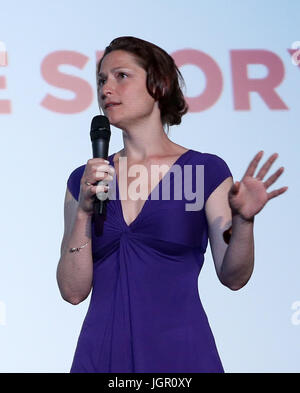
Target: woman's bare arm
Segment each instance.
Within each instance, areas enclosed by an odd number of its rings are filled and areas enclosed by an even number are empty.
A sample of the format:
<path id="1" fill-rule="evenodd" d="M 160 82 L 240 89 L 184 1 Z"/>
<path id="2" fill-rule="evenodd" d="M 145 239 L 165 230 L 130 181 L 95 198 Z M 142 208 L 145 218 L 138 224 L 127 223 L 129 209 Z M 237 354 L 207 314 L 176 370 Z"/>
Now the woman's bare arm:
<path id="1" fill-rule="evenodd" d="M 92 287 L 93 264 L 91 246 L 91 216 L 80 208 L 78 203 L 73 197 L 67 188 L 65 196 L 64 215 L 65 228 L 61 246 L 61 255 L 57 269 L 57 282 L 63 299 L 75 305 L 84 300 L 89 294 Z M 74 247 L 79 247 L 88 242 L 88 244 L 77 252 L 70 252 L 69 250 Z"/>
<path id="2" fill-rule="evenodd" d="M 75 199 L 67 188 L 65 196 L 64 209 L 64 234 L 61 246 L 61 255 L 57 269 L 57 280 L 60 291 L 63 298 L 72 304 L 77 304 L 86 299 L 90 292 L 92 287 L 93 273 L 93 263 L 91 237 L 91 221 L 93 213 L 93 208 L 96 196 L 98 192 L 107 192 L 109 183 L 113 180 L 113 176 L 115 172 L 114 167 L 109 165 L 109 161 L 99 158 L 94 158 L 87 161 L 80 183 L 80 188 L 78 201 Z M 70 249 L 80 247 L 85 246 L 78 251 L 70 252 Z M 99 185 L 99 181 L 105 180 L 105 184 Z"/>
<path id="3" fill-rule="evenodd" d="M 206 214 L 208 221 L 210 242 L 218 276 L 221 282 L 225 285 L 234 290 L 242 288 L 249 280 L 253 271 L 254 263 L 254 241 L 253 230 L 254 218 L 263 208 L 269 200 L 282 194 L 289 188 L 285 186 L 267 193 L 267 189 L 280 177 L 283 172 L 283 167 L 280 168 L 264 182 L 263 179 L 278 156 L 275 152 L 266 162 L 254 178 L 254 173 L 262 156 L 262 150 L 251 161 L 241 181 L 233 183 L 232 178 L 225 179 L 209 197 L 206 204 Z M 228 246 L 224 240 L 224 234 L 231 225 L 231 234 Z"/>

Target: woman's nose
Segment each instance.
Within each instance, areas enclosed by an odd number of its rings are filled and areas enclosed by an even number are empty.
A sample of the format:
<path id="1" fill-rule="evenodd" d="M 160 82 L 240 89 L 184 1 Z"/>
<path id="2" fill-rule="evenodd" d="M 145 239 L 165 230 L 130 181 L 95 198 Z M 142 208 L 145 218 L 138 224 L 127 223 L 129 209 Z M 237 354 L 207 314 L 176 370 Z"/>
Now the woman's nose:
<path id="1" fill-rule="evenodd" d="M 101 95 L 102 99 L 103 99 L 107 96 L 112 94 L 113 90 L 113 87 L 111 83 L 107 81 L 106 82 L 102 88 Z"/>

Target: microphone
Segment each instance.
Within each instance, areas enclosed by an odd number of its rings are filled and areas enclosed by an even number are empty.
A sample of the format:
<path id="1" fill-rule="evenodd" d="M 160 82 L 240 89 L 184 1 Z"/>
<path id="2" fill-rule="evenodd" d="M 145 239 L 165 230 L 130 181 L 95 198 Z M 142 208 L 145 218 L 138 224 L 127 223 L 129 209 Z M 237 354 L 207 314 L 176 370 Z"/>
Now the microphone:
<path id="1" fill-rule="evenodd" d="M 111 134 L 110 125 L 109 121 L 107 117 L 102 115 L 97 115 L 92 119 L 91 126 L 90 136 L 92 144 L 93 158 L 102 158 L 107 160 L 108 154 L 109 143 Z M 105 220 L 106 212 L 106 205 L 107 193 L 103 192 L 97 194 L 97 198 L 94 204 L 94 212 L 95 216 L 102 216 Z M 100 182 L 97 184 L 101 184 L 101 180 Z"/>

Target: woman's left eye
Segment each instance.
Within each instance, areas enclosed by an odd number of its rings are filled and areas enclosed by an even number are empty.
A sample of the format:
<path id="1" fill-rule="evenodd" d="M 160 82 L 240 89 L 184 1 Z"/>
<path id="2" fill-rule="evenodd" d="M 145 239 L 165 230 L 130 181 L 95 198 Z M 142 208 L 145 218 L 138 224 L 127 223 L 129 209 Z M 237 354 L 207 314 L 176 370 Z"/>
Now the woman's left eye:
<path id="1" fill-rule="evenodd" d="M 128 75 L 123 72 L 119 72 L 117 76 L 122 79 L 123 79 L 127 77 L 127 76 Z"/>

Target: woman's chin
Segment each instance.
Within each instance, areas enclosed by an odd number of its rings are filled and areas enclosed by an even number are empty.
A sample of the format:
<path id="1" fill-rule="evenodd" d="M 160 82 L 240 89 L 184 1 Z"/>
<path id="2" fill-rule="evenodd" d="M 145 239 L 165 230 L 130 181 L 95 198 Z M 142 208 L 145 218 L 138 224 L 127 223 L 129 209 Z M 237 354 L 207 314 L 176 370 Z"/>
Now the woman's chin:
<path id="1" fill-rule="evenodd" d="M 122 117 L 112 113 L 107 112 L 109 113 L 104 113 L 107 117 L 109 121 L 110 124 L 115 127 L 118 128 L 122 129 L 126 129 L 128 125 L 128 121 L 127 121 Z"/>
<path id="2" fill-rule="evenodd" d="M 113 116 L 107 116 L 109 121 L 110 125 L 114 126 L 114 127 L 122 129 L 123 125 L 124 126 L 122 122 L 122 121 L 119 120 L 114 118 Z"/>
<path id="3" fill-rule="evenodd" d="M 108 119 L 110 124 L 116 127 L 117 127 L 118 121 L 115 117 L 116 116 L 114 116 L 108 112 L 104 112 L 104 114 Z"/>

